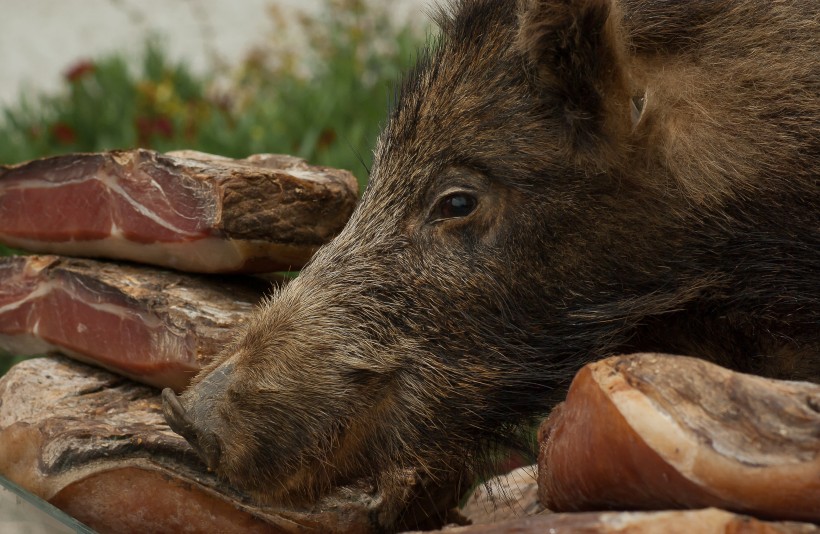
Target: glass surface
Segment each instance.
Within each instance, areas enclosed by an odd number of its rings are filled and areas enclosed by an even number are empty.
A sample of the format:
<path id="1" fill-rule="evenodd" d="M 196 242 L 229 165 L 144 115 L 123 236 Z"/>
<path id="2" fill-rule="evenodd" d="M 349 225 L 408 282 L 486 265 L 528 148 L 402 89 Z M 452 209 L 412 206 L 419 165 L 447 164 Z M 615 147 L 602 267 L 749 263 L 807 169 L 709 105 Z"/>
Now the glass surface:
<path id="1" fill-rule="evenodd" d="M 94 534 L 94 531 L 50 504 L 6 479 L 0 476 L 0 533 L 7 534 L 67 534 L 82 533 Z"/>

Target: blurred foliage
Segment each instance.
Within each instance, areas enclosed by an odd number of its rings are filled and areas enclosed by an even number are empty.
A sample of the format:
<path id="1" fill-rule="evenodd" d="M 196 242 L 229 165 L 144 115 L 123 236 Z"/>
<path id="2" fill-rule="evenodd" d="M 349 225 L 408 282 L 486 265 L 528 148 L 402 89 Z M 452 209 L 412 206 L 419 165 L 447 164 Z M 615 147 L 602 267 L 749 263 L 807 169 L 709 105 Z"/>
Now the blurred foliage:
<path id="1" fill-rule="evenodd" d="M 13 365 L 29 358 L 24 356 L 15 356 L 0 352 L 0 376 L 4 375 Z"/>
<path id="2" fill-rule="evenodd" d="M 237 69 L 215 67 L 209 75 L 196 75 L 184 64 L 170 61 L 159 39 L 150 39 L 136 69 L 123 54 L 77 63 L 64 73 L 65 88 L 56 95 L 22 95 L 18 104 L 0 112 L 0 164 L 9 164 L 54 154 L 136 147 L 152 148 L 162 151 L 187 148 L 233 157 L 244 157 L 252 153 L 277 152 L 301 156 L 312 163 L 350 169 L 364 183 L 372 157 L 372 147 L 386 113 L 393 83 L 412 59 L 424 32 L 410 27 L 397 27 L 389 16 L 390 4 L 373 0 L 326 0 L 317 17 L 302 15 L 286 20 L 276 6 L 269 9 L 273 26 L 270 39 L 252 51 Z"/>
<path id="3" fill-rule="evenodd" d="M 197 75 L 185 64 L 170 60 L 160 39 L 151 38 L 138 60 L 119 54 L 78 62 L 63 73 L 64 88 L 54 95 L 22 95 L 15 106 L 0 110 L 0 164 L 12 164 L 50 155 L 139 147 L 161 150 L 192 149 L 232 157 L 243 157 L 255 153 L 286 153 L 303 157 L 311 163 L 352 170 L 363 188 L 372 159 L 372 147 L 386 114 L 395 81 L 412 59 L 424 36 L 423 28 L 397 27 L 389 15 L 391 3 L 378 0 L 326 0 L 317 17 L 286 18 L 275 6 L 268 11 L 273 24 L 269 39 L 255 48 L 237 68 L 214 66 L 209 74 Z M 0 376 L 18 359 L 0 354 Z M 0 255 L 15 252 L 0 245 Z"/>

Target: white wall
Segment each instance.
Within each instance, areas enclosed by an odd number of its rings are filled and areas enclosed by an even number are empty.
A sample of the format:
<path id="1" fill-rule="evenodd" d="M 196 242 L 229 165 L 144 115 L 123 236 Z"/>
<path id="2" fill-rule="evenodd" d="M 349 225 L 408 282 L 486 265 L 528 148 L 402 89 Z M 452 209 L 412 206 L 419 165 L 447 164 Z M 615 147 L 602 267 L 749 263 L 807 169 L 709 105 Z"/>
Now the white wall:
<path id="1" fill-rule="evenodd" d="M 253 44 L 261 42 L 273 27 L 266 13 L 267 6 L 275 5 L 290 13 L 297 9 L 314 11 L 320 8 L 322 0 L 0 0 L 0 106 L 16 102 L 19 91 L 40 92 L 52 90 L 58 86 L 63 71 L 77 61 L 113 51 L 136 53 L 142 49 L 147 33 L 158 32 L 165 36 L 170 55 L 174 58 L 184 58 L 198 71 L 205 69 L 214 53 L 222 60 L 235 63 Z M 426 18 L 426 5 L 434 0 L 382 0 L 394 4 L 397 17 Z"/>

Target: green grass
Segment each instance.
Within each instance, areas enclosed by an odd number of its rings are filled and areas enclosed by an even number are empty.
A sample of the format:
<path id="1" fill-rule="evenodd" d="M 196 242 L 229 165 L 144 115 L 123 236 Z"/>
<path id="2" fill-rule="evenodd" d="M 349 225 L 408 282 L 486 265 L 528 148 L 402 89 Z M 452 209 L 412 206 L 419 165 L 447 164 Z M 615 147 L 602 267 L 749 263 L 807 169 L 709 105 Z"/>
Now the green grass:
<path id="1" fill-rule="evenodd" d="M 29 359 L 29 357 L 21 356 L 16 356 L 10 355 L 0 352 L 0 377 L 4 374 L 14 365 L 26 359 Z"/>
<path id="2" fill-rule="evenodd" d="M 307 48 L 296 52 L 274 37 L 234 68 L 215 68 L 207 75 L 197 75 L 184 63 L 170 61 L 160 38 L 149 39 L 140 57 L 116 54 L 77 63 L 65 73 L 62 89 L 51 95 L 22 95 L 16 105 L 0 110 L 0 164 L 13 164 L 41 157 L 68 153 L 139 147 L 161 150 L 192 149 L 232 157 L 268 152 L 298 155 L 312 163 L 351 170 L 358 178 L 363 190 L 372 158 L 372 148 L 387 111 L 389 96 L 400 73 L 407 68 L 423 38 L 423 30 L 397 27 L 388 18 L 389 3 L 378 0 L 326 0 L 319 19 L 299 18 L 292 34 L 305 36 Z M 21 358 L 0 354 L 0 375 Z M 282 35 L 283 19 L 274 17 L 273 36 Z M 0 256 L 16 253 L 0 244 Z"/>

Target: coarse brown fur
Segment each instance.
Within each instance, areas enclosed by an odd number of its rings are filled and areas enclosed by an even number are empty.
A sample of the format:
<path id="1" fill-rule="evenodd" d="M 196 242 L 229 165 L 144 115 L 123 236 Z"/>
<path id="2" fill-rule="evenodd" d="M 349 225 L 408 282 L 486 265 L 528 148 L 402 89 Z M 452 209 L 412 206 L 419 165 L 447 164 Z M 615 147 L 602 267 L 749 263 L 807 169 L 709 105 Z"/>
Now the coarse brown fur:
<path id="1" fill-rule="evenodd" d="M 221 449 L 217 470 L 236 484 L 268 496 L 315 495 L 356 476 L 375 475 L 385 484 L 411 466 L 443 481 L 473 467 L 488 445 L 502 440 L 520 424 L 547 411 L 581 364 L 613 353 L 644 350 L 696 355 L 745 372 L 820 381 L 820 2 L 721 0 L 622 0 L 611 6 L 609 0 L 457 0 L 439 17 L 442 32 L 406 79 L 377 147 L 371 181 L 346 229 L 290 284 L 274 294 L 243 329 L 224 359 L 231 371 L 217 386 L 196 386 L 181 399 L 190 406 L 207 388 L 206 405 L 196 407 L 195 425 L 218 436 Z M 443 197 L 468 194 L 478 202 L 470 214 L 451 218 L 441 209 Z"/>

